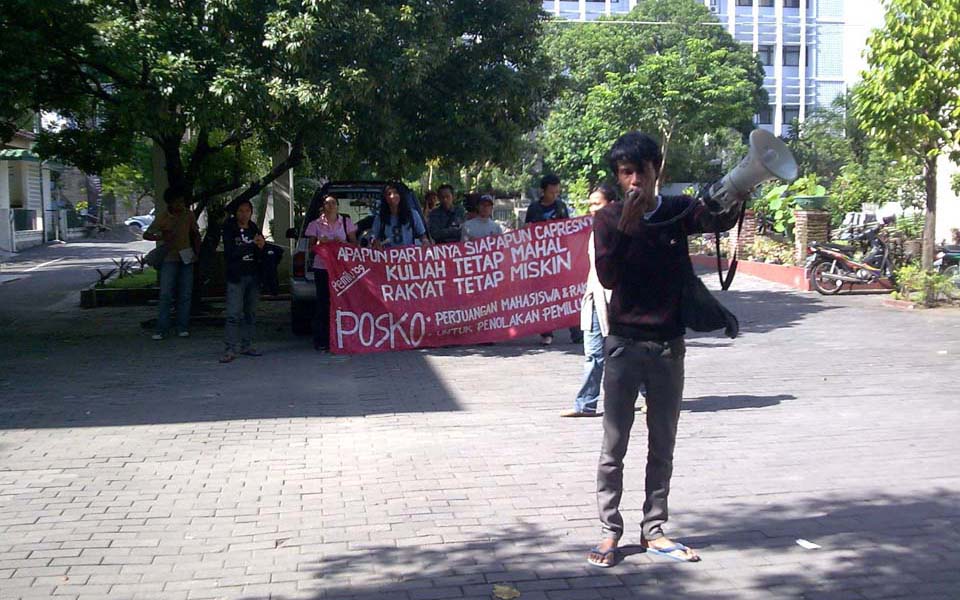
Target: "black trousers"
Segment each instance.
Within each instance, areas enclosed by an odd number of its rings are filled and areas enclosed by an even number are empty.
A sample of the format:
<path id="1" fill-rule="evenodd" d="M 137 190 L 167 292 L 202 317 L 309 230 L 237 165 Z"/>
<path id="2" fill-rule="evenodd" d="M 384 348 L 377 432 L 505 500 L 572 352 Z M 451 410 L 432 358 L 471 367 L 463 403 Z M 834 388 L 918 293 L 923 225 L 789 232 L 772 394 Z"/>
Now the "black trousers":
<path id="1" fill-rule="evenodd" d="M 652 540 L 663 536 L 662 526 L 668 521 L 668 499 L 673 466 L 673 457 L 683 389 L 685 344 L 682 337 L 665 342 L 649 342 L 609 335 L 605 341 L 603 444 L 598 468 L 597 489 L 598 504 L 604 537 L 620 540 L 624 532 L 624 523 L 619 508 L 623 490 L 623 467 L 635 415 L 635 405 L 642 386 L 646 386 L 646 402 L 647 450 L 645 483 L 646 495 L 643 507 L 642 538 Z"/>
<path id="2" fill-rule="evenodd" d="M 330 299 L 328 283 L 328 270 L 314 270 L 314 276 L 316 288 L 316 308 L 312 324 L 313 338 L 313 342 L 315 347 L 327 349 L 330 347 Z"/>

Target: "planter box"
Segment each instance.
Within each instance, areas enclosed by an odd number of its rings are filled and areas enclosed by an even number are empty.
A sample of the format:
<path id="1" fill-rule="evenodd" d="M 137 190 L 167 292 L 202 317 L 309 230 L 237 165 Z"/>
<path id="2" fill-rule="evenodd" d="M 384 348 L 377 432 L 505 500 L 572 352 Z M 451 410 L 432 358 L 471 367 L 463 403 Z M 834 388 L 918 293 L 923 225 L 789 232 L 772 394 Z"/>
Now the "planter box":
<path id="1" fill-rule="evenodd" d="M 159 288 L 154 287 L 148 288 L 134 288 L 118 289 L 91 287 L 81 291 L 81 308 L 92 308 L 112 306 L 128 306 L 145 305 L 159 298 Z"/>
<path id="2" fill-rule="evenodd" d="M 127 306 L 143 306 L 159 300 L 159 288 L 155 287 L 145 288 L 105 288 L 92 287 L 81 290 L 81 308 L 88 308 Z M 261 301 L 290 301 L 289 285 L 280 285 L 280 293 L 276 296 L 261 296 Z M 224 301 L 224 290 L 209 290 L 206 294 L 202 296 L 202 301 L 215 301 L 220 302 Z"/>
<path id="3" fill-rule="evenodd" d="M 808 291 L 812 289 L 803 267 L 771 264 L 740 260 L 738 260 L 737 274 L 746 274 L 803 291 Z M 716 256 L 698 255 L 691 255 L 691 262 L 696 266 L 716 269 Z M 724 269 L 728 268 L 730 262 L 726 259 L 721 259 L 721 263 Z"/>
<path id="4" fill-rule="evenodd" d="M 805 196 L 799 195 L 794 197 L 795 208 L 802 210 L 822 210 L 826 208 L 828 197 L 826 196 Z"/>
<path id="5" fill-rule="evenodd" d="M 803 291 L 813 291 L 804 267 L 796 266 L 779 265 L 740 260 L 738 260 L 737 274 L 746 274 Z M 893 286 L 886 279 L 870 284 L 846 284 L 841 294 L 851 291 L 891 290 Z M 691 256 L 692 265 L 716 270 L 716 256 L 695 254 Z M 728 268 L 730 262 L 726 259 L 721 259 L 723 270 Z"/>

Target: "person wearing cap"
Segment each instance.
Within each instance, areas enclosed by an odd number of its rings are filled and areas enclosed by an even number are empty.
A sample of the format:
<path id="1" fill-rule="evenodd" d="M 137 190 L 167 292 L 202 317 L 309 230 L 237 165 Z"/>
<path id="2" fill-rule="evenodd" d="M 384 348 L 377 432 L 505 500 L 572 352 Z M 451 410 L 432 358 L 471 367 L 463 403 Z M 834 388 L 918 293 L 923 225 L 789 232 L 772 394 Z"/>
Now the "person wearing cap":
<path id="1" fill-rule="evenodd" d="M 464 224 L 463 231 L 462 240 L 466 241 L 496 235 L 501 235 L 503 232 L 501 227 L 492 217 L 494 202 L 493 196 L 489 195 L 482 195 L 477 200 L 477 216 L 469 220 Z"/>

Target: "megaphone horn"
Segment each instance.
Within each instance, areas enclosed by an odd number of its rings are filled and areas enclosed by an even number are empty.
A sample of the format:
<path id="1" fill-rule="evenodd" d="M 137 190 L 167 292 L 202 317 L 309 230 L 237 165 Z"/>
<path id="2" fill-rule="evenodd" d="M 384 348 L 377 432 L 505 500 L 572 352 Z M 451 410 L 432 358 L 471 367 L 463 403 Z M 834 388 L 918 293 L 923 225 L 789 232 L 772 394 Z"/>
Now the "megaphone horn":
<path id="1" fill-rule="evenodd" d="M 784 142 L 766 130 L 756 129 L 750 133 L 748 155 L 732 170 L 719 181 L 710 186 L 708 190 L 708 200 L 718 205 L 720 209 L 725 211 L 738 202 L 743 202 L 757 185 L 769 180 L 778 179 L 790 182 L 798 177 L 798 166 L 791 152 Z"/>

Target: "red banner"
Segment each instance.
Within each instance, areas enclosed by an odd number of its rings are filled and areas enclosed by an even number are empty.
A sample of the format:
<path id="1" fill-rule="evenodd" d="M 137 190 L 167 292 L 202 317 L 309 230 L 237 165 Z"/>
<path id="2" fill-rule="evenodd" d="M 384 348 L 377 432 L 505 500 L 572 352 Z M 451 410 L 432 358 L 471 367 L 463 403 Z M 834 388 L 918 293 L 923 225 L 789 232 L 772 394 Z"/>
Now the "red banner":
<path id="1" fill-rule="evenodd" d="M 331 350 L 336 353 L 361 353 L 502 341 L 579 325 L 579 309 L 589 269 L 588 246 L 592 220 L 588 217 L 544 222 L 500 235 L 460 243 L 421 247 L 413 246 L 379 250 L 340 244 L 324 244 L 318 249 L 329 269 L 331 304 Z"/>

